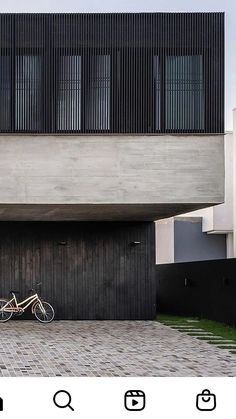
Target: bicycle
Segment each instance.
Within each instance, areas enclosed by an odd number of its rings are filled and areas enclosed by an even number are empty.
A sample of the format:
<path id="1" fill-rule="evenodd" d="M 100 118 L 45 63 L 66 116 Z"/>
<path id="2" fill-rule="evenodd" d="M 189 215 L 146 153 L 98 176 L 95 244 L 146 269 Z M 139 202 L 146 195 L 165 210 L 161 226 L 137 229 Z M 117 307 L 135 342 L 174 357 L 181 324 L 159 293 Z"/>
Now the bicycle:
<path id="1" fill-rule="evenodd" d="M 38 294 L 33 287 L 29 292 L 36 292 L 34 294 L 24 300 L 20 302 L 17 301 L 16 294 L 19 294 L 19 291 L 15 291 L 11 290 L 9 294 L 12 294 L 12 299 L 8 300 L 4 299 L 0 299 L 0 322 L 6 322 L 11 319 L 12 315 L 22 315 L 27 308 L 32 304 L 31 310 L 34 315 L 39 322 L 44 323 L 50 323 L 54 319 L 55 313 L 53 308 L 50 304 L 46 302 L 41 300 Z M 39 283 L 35 286 L 37 287 L 42 284 Z"/>

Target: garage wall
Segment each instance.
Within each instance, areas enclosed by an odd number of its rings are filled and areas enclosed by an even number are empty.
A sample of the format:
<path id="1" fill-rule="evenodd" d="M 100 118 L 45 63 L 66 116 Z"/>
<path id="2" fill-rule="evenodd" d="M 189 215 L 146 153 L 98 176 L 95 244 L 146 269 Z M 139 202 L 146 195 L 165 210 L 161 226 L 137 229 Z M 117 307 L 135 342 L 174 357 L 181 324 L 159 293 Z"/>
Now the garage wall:
<path id="1" fill-rule="evenodd" d="M 20 290 L 21 298 L 25 296 L 34 283 L 42 282 L 42 296 L 55 307 L 56 319 L 153 319 L 156 312 L 155 302 L 155 258 L 154 235 L 154 223 L 145 222 L 141 223 L 84 223 L 74 222 L 62 223 L 30 222 L 26 223 L 14 222 L 1 222 L 0 227 L 0 296 L 7 297 L 10 289 Z M 141 244 L 131 244 L 135 241 Z"/>

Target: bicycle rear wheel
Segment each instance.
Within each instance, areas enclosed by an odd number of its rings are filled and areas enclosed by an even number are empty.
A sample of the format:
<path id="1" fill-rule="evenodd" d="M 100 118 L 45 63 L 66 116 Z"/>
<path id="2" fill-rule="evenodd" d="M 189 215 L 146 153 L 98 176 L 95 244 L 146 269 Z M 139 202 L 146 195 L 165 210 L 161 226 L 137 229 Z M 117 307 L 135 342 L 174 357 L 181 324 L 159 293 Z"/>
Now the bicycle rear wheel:
<path id="1" fill-rule="evenodd" d="M 4 311 L 3 309 L 3 311 L 1 310 L 8 302 L 8 300 L 0 299 L 0 318 L 0 322 L 7 322 L 12 317 L 13 313 L 13 312 Z M 12 308 L 12 305 L 10 304 L 8 304 L 7 308 Z"/>
<path id="2" fill-rule="evenodd" d="M 36 303 L 34 309 L 34 313 L 37 320 L 43 323 L 50 323 L 54 319 L 55 313 L 53 307 L 48 303 L 44 301 L 41 301 L 41 303 Z M 42 308 L 43 305 L 43 310 Z"/>

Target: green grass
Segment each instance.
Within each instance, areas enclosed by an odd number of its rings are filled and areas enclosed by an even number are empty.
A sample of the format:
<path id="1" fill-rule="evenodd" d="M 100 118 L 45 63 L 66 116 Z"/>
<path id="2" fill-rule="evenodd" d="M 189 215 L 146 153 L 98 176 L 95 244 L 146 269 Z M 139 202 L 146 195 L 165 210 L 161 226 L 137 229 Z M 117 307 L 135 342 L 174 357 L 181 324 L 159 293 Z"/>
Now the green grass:
<path id="1" fill-rule="evenodd" d="M 215 335 L 223 337 L 224 339 L 236 341 L 236 328 L 231 326 L 229 326 L 223 323 L 218 322 L 205 319 L 201 319 L 192 317 L 185 317 L 169 315 L 162 314 L 158 314 L 156 318 L 157 321 L 165 323 L 167 321 L 172 321 L 176 325 L 181 324 L 185 325 L 190 325 L 194 328 L 200 328 L 204 330 L 205 331 L 213 333 Z M 199 320 L 198 322 L 194 323 L 188 323 L 187 320 Z"/>

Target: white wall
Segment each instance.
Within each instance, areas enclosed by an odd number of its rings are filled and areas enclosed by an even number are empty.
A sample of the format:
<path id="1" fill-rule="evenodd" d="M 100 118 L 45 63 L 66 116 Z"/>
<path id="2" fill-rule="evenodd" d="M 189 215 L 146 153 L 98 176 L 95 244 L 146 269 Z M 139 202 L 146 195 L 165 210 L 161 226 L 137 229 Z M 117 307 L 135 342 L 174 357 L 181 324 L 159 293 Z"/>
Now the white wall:
<path id="1" fill-rule="evenodd" d="M 233 160 L 234 158 L 233 165 L 233 171 L 232 175 L 233 179 L 233 256 L 236 257 L 236 107 L 233 111 Z"/>
<path id="2" fill-rule="evenodd" d="M 160 220 L 155 223 L 156 225 L 156 263 L 159 264 L 170 263 L 174 263 L 174 217 L 173 217 L 162 220 Z"/>

